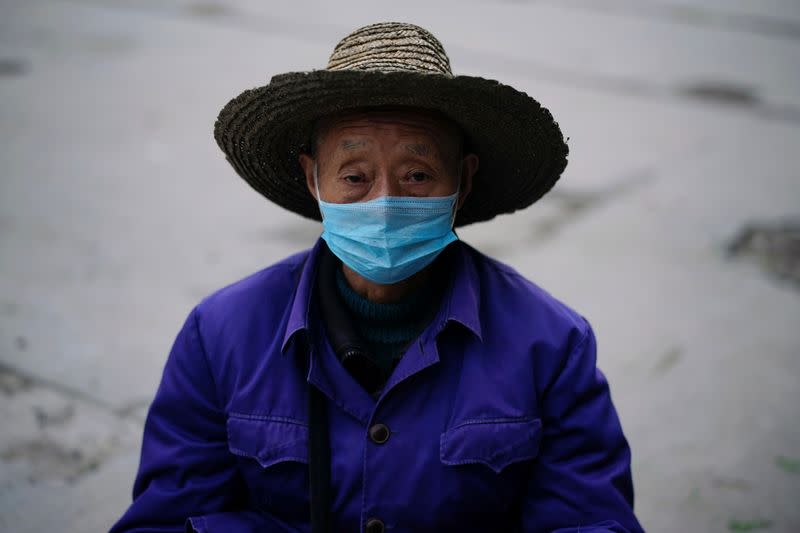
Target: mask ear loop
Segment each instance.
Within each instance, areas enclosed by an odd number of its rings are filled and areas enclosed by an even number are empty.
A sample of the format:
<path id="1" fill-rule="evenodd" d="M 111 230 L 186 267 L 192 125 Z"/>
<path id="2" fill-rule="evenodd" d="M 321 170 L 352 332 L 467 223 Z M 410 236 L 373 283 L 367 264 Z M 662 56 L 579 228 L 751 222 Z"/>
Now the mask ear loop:
<path id="1" fill-rule="evenodd" d="M 463 166 L 463 146 L 459 146 L 458 160 L 457 179 L 457 189 L 455 193 L 455 200 L 453 206 L 450 223 L 451 229 L 454 225 L 458 209 L 458 203 L 460 199 L 460 191 L 461 181 Z"/>
<path id="2" fill-rule="evenodd" d="M 316 159 L 313 168 L 313 175 L 316 193 L 316 198 L 319 206 L 322 202 L 320 195 L 319 187 L 318 170 L 318 165 Z M 324 218 L 323 210 L 320 208 L 320 213 L 322 218 Z"/>

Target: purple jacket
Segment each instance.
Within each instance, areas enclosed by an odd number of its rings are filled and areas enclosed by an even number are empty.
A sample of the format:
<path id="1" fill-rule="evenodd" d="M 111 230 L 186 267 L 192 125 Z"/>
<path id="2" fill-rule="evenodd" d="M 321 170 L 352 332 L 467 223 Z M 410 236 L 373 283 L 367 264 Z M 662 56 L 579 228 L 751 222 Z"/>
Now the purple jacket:
<path id="1" fill-rule="evenodd" d="M 300 532 L 309 531 L 308 416 L 308 383 L 320 390 L 327 399 L 331 457 L 331 507 L 334 532 L 403 532 L 642 532 L 634 513 L 629 449 L 602 374 L 596 368 L 596 341 L 587 320 L 508 267 L 457 241 L 451 280 L 435 318 L 408 349 L 376 401 L 339 363 L 321 327 L 312 295 L 320 244 L 315 246 L 208 296 L 192 311 L 175 341 L 145 425 L 141 461 L 133 492 L 134 502 L 111 531 Z M 388 427 L 388 432 L 375 431 L 377 423 Z M 311 338 L 308 350 L 301 339 Z"/>

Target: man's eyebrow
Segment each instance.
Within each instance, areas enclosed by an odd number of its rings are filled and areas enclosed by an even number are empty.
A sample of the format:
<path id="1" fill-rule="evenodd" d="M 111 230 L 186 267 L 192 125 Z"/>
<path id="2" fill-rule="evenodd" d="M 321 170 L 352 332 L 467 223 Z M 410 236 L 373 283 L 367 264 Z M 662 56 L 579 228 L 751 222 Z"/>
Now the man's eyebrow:
<path id="1" fill-rule="evenodd" d="M 430 146 L 426 144 L 416 143 L 418 144 L 412 144 L 406 145 L 406 149 L 416 155 L 421 156 L 428 156 L 431 150 Z"/>
<path id="2" fill-rule="evenodd" d="M 366 146 L 366 140 L 354 140 L 346 139 L 341 142 L 341 147 L 346 150 L 354 150 Z"/>

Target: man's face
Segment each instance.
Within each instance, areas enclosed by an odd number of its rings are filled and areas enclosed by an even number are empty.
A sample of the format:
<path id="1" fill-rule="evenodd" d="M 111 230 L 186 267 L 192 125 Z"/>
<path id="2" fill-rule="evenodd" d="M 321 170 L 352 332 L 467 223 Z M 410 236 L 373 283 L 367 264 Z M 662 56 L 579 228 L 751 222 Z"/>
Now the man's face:
<path id="1" fill-rule="evenodd" d="M 458 207 L 462 204 L 471 187 L 471 178 L 477 169 L 478 159 L 474 154 L 461 155 L 461 139 L 455 127 L 424 112 L 389 110 L 379 111 L 354 112 L 324 121 L 319 125 L 315 160 L 308 154 L 300 155 L 300 162 L 305 172 L 309 190 L 315 197 L 314 168 L 316 163 L 321 200 L 333 203 L 349 203 L 369 201 L 384 196 L 438 197 L 447 196 L 460 191 Z"/>

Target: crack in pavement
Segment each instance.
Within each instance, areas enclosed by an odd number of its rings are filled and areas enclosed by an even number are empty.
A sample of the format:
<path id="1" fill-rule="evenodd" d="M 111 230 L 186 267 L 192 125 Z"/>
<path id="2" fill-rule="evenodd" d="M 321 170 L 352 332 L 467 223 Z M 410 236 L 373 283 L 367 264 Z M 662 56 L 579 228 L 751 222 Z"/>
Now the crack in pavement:
<path id="1" fill-rule="evenodd" d="M 659 99 L 660 98 L 699 103 L 751 114 L 763 119 L 785 121 L 800 125 L 800 106 L 768 102 L 760 99 L 753 89 L 722 81 L 704 80 L 693 83 L 665 86 L 628 76 L 583 71 L 549 65 L 527 58 L 517 58 L 491 51 L 476 49 L 450 42 L 446 49 L 455 51 L 474 67 L 497 74 L 519 77 L 520 73 L 535 73 L 537 80 L 593 91 L 599 91 L 619 95 Z M 108 5 L 95 0 L 55 0 L 62 3 L 113 10 L 133 12 L 144 16 L 163 17 L 184 21 L 196 21 L 201 24 L 213 25 L 265 35 L 279 35 L 304 42 L 315 42 L 329 46 L 354 28 L 330 23 L 301 23 L 276 17 L 238 11 L 231 7 L 213 2 L 198 2 L 180 6 L 119 3 Z M 735 93 L 750 95 L 745 98 L 730 98 Z M 708 86 L 716 86 L 717 90 L 702 89 Z"/>
<path id="2" fill-rule="evenodd" d="M 10 365 L 0 360 L 0 392 L 5 395 L 13 395 L 24 390 L 39 387 L 52 391 L 65 398 L 94 406 L 120 419 L 128 419 L 140 423 L 144 422 L 144 418 L 137 413 L 138 409 L 149 404 L 149 400 L 139 399 L 129 402 L 121 407 L 116 407 L 109 403 L 79 389 L 68 386 L 49 379 L 33 375 Z"/>
<path id="3" fill-rule="evenodd" d="M 658 176 L 654 170 L 647 168 L 634 171 L 605 188 L 590 192 L 576 192 L 554 189 L 548 194 L 549 200 L 559 202 L 560 208 L 556 214 L 536 221 L 533 225 L 533 238 L 540 243 L 545 240 L 552 238 L 567 225 L 571 224 L 584 217 L 590 212 L 608 203 L 612 200 L 618 200 L 642 186 L 653 181 Z"/>
<path id="4" fill-rule="evenodd" d="M 30 465 L 30 470 L 27 476 L 27 481 L 32 484 L 47 481 L 62 481 L 67 484 L 72 485 L 88 474 L 98 469 L 119 446 L 119 441 L 114 438 L 93 451 L 89 451 L 74 447 L 45 436 L 19 441 L 0 451 L 0 460 L 7 462 L 27 461 Z"/>
<path id="5" fill-rule="evenodd" d="M 652 166 L 648 166 L 628 172 L 607 186 L 590 191 L 565 190 L 554 188 L 541 200 L 543 209 L 531 211 L 529 219 L 514 232 L 505 232 L 500 236 L 492 232 L 486 233 L 479 232 L 470 234 L 468 229 L 463 236 L 467 241 L 475 245 L 484 253 L 510 261 L 515 254 L 540 246 L 553 239 L 568 226 L 576 223 L 597 210 L 614 202 L 621 201 L 629 195 L 653 182 L 659 176 Z"/>
<path id="6" fill-rule="evenodd" d="M 726 246 L 726 253 L 729 258 L 747 258 L 759 264 L 764 272 L 781 281 L 786 282 L 800 290 L 800 217 L 794 217 L 768 221 L 750 222 L 743 225 L 734 237 L 730 239 Z"/>
<path id="7" fill-rule="evenodd" d="M 122 453 L 133 453 L 142 425 L 142 417 L 135 412 L 140 403 L 134 402 L 119 409 L 82 391 L 24 372 L 5 363 L 0 363 L 0 393 L 4 398 L 0 412 L 6 422 L 4 431 L 0 436 L 0 478 L 5 479 L 5 487 L 9 487 L 47 483 L 74 485 L 102 467 L 109 459 Z"/>
<path id="8" fill-rule="evenodd" d="M 693 5 L 685 5 L 644 3 L 638 0 L 621 0 L 613 1 L 605 0 L 602 4 L 594 2 L 545 2 L 556 7 L 589 11 L 604 15 L 633 17 L 664 21 L 671 23 L 727 31 L 748 33 L 778 39 L 800 40 L 800 20 L 794 20 L 768 15 L 707 9 Z"/>
<path id="9" fill-rule="evenodd" d="M 491 51 L 471 49 L 457 45 L 448 45 L 448 49 L 457 51 L 465 57 L 477 68 L 490 64 L 492 72 L 518 78 L 520 72 L 536 72 L 536 81 L 543 81 L 590 91 L 655 100 L 670 100 L 747 113 L 762 119 L 800 124 L 800 106 L 771 102 L 761 99 L 756 88 L 721 80 L 703 80 L 665 85 L 625 76 L 581 71 L 548 65 L 526 58 L 503 56 Z"/>

